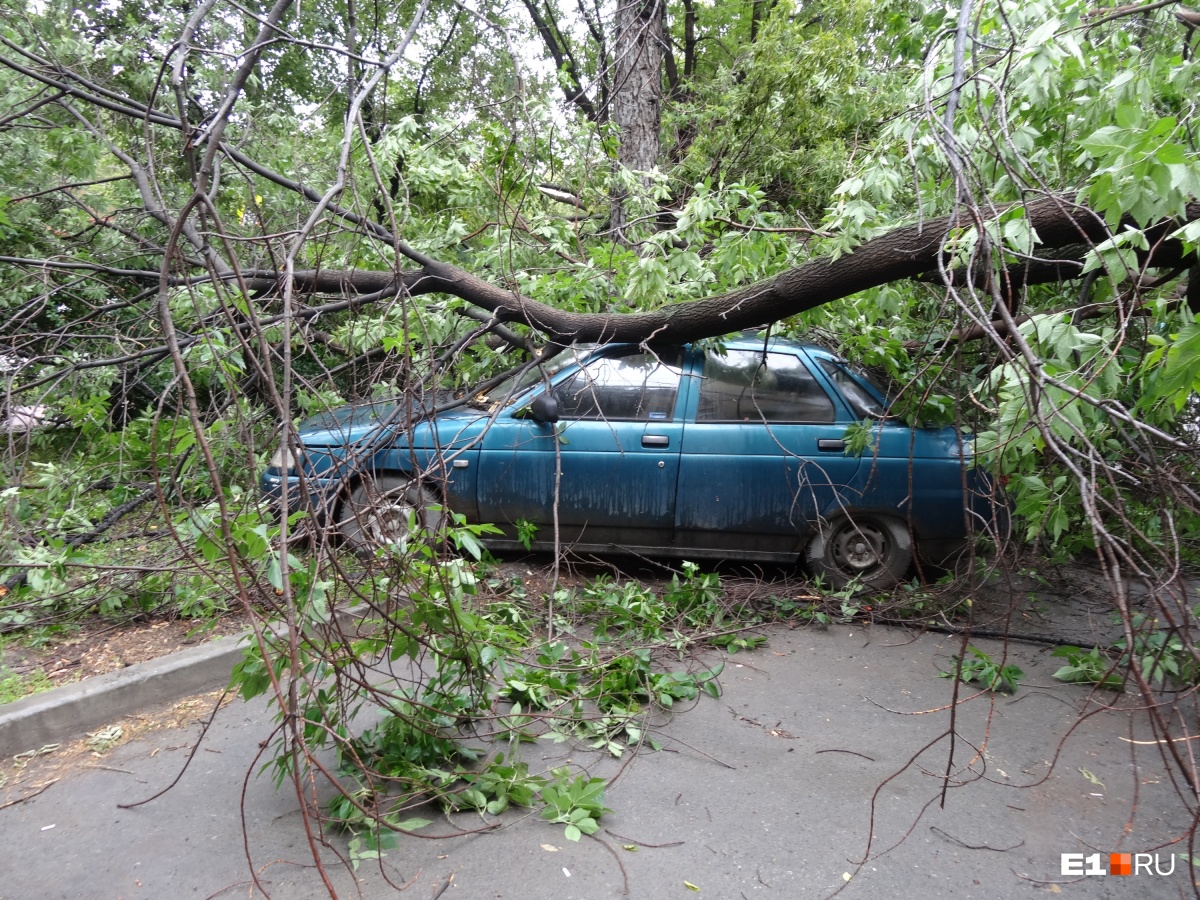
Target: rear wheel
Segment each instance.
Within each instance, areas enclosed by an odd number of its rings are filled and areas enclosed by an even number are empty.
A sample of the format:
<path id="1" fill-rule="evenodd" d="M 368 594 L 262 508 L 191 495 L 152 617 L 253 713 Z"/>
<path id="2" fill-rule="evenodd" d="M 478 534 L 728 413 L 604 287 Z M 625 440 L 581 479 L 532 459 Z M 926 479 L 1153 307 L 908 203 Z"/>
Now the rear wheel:
<path id="1" fill-rule="evenodd" d="M 843 588 L 855 580 L 864 587 L 877 590 L 891 589 L 902 581 L 912 561 L 911 537 L 903 523 L 886 516 L 860 515 L 853 518 L 841 517 L 826 524 L 811 541 L 806 554 L 809 567 L 816 573 L 824 576 L 837 588 Z"/>
<path id="2" fill-rule="evenodd" d="M 340 506 L 337 517 L 337 527 L 347 544 L 356 550 L 373 553 L 379 547 L 391 544 L 406 545 L 416 531 L 423 531 L 426 537 L 435 535 L 442 521 L 443 511 L 436 496 L 416 479 L 401 475 L 364 476 Z"/>

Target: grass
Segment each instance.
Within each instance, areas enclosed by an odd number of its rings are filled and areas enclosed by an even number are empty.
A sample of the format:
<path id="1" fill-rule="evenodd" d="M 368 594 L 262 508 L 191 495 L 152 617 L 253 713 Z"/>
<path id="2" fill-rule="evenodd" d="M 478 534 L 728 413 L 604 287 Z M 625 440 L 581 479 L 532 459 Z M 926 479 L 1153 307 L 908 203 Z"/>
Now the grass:
<path id="1" fill-rule="evenodd" d="M 25 675 L 22 675 L 5 667 L 0 666 L 0 705 L 9 703 L 30 695 L 51 689 L 56 686 L 40 667 Z"/>

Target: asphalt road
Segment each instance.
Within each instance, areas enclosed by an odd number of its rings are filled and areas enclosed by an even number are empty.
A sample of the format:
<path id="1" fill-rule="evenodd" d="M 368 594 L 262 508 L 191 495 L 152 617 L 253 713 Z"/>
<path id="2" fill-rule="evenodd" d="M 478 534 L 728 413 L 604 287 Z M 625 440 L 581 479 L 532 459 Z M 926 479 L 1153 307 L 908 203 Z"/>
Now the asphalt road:
<path id="1" fill-rule="evenodd" d="M 620 775 L 609 789 L 600 837 L 573 843 L 535 814 L 511 810 L 487 833 L 433 840 L 406 839 L 380 863 L 365 862 L 356 873 L 337 859 L 345 839 L 332 833 L 321 855 L 338 897 L 387 897 L 405 885 L 411 898 L 759 898 L 876 898 L 1189 897 L 1200 871 L 1177 858 L 1189 819 L 1152 744 L 1141 712 L 1100 709 L 1085 687 L 1058 684 L 1050 677 L 1060 662 L 1039 646 L 1012 645 L 1009 655 L 1027 674 L 1015 696 L 983 694 L 957 708 L 951 786 L 940 805 L 942 777 L 950 761 L 950 680 L 937 677 L 959 640 L 880 627 L 835 626 L 826 631 L 776 629 L 764 649 L 727 658 L 721 700 L 706 697 L 656 729 L 665 750 L 618 761 L 547 742 L 524 749 L 532 770 L 572 762 L 599 776 Z M 252 870 L 269 896 L 284 899 L 329 896 L 312 862 L 295 794 L 256 774 L 255 757 L 272 721 L 263 704 L 235 702 L 221 711 L 189 770 L 171 792 L 132 811 L 116 807 L 148 796 L 172 782 L 200 728 L 159 731 L 115 749 L 94 768 L 81 768 L 34 798 L 0 810 L 0 899 L 257 897 Z M 1061 853 L 1098 854 L 1106 871 L 1110 852 L 1155 852 L 1161 869 L 1174 863 L 1174 874 L 1063 876 Z M 428 828 L 433 836 L 485 825 L 479 816 L 459 815 Z M 999 657 L 1001 645 L 977 640 L 976 645 Z"/>

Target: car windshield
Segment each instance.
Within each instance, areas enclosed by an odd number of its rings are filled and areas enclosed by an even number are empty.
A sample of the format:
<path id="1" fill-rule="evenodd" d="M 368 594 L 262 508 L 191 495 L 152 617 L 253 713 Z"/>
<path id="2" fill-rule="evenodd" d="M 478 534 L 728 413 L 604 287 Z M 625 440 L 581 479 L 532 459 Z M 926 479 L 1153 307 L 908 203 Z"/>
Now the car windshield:
<path id="1" fill-rule="evenodd" d="M 498 405 L 503 405 L 520 396 L 542 381 L 544 377 L 552 377 L 563 368 L 581 358 L 593 347 L 589 346 L 577 346 L 565 348 L 539 364 L 533 365 L 502 381 L 485 393 L 474 398 L 471 404 L 487 408 L 492 408 Z"/>
<path id="2" fill-rule="evenodd" d="M 862 418 L 881 418 L 887 414 L 887 404 L 878 398 L 887 396 L 884 392 L 862 373 L 848 371 L 843 364 L 830 360 L 822 360 L 821 364 L 826 373 L 839 389 L 854 413 Z"/>

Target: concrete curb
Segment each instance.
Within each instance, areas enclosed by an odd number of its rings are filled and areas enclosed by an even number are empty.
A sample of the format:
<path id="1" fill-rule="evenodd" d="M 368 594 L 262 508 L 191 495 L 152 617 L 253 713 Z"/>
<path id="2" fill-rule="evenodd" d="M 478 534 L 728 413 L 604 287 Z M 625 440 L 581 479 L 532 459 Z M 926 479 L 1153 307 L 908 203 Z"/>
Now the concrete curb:
<path id="1" fill-rule="evenodd" d="M 0 706 L 0 759 L 19 753 L 83 736 L 87 731 L 113 722 L 145 707 L 158 705 L 193 694 L 225 687 L 229 684 L 233 668 L 242 658 L 243 649 L 253 640 L 254 632 L 249 628 L 242 632 L 168 655 L 60 687 Z M 366 605 L 333 612 L 338 628 L 348 635 L 361 635 L 360 622 L 371 612 Z"/>
<path id="2" fill-rule="evenodd" d="M 81 736 L 87 731 L 112 722 L 144 707 L 160 704 L 191 694 L 223 687 L 229 683 L 233 667 L 239 660 L 252 632 L 219 639 L 162 657 L 60 687 L 0 706 L 0 758 Z"/>

